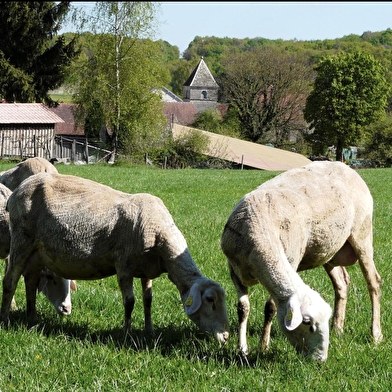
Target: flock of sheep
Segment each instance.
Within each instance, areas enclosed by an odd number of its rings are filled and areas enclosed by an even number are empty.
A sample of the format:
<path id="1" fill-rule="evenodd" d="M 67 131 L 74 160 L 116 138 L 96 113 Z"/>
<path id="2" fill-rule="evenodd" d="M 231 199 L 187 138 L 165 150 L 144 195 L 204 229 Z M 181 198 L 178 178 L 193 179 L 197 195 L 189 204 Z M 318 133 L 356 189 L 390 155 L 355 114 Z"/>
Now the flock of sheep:
<path id="1" fill-rule="evenodd" d="M 203 275 L 190 254 L 186 241 L 161 199 L 146 193 L 128 194 L 99 183 L 75 176 L 59 174 L 54 165 L 42 158 L 30 158 L 0 174 L 0 257 L 6 259 L 6 269 L 4 274 L 0 320 L 4 326 L 8 326 L 10 310 L 15 306 L 13 298 L 19 279 L 23 274 L 26 290 L 26 311 L 29 319 L 36 319 L 36 294 L 42 290 L 61 315 L 69 315 L 71 311 L 71 290 L 76 290 L 76 280 L 100 279 L 116 274 L 124 305 L 124 330 L 131 333 L 131 318 L 134 305 L 133 279 L 141 278 L 146 333 L 154 333 L 151 317 L 152 280 L 165 272 L 178 289 L 185 313 L 204 332 L 215 336 L 220 344 L 225 344 L 230 335 L 225 292 L 221 285 Z M 264 327 L 260 342 L 261 350 L 269 347 L 271 325 L 275 314 L 281 331 L 298 352 L 314 360 L 325 361 L 328 355 L 330 319 L 333 313 L 332 326 L 340 334 L 343 330 L 349 280 L 345 267 L 358 261 L 367 283 L 372 305 L 371 333 L 376 343 L 382 340 L 380 317 L 381 280 L 373 261 L 373 199 L 367 186 L 357 172 L 343 163 L 324 161 L 289 170 L 264 183 L 241 199 L 231 213 L 223 230 L 220 247 L 227 258 L 230 275 L 238 295 L 239 349 L 244 356 L 248 354 L 247 323 L 250 310 L 248 288 L 261 282 L 271 297 L 266 301 Z M 297 272 L 323 266 L 332 281 L 335 293 L 334 311 L 315 290 L 306 285 Z M 347 183 L 352 191 L 347 193 Z"/>

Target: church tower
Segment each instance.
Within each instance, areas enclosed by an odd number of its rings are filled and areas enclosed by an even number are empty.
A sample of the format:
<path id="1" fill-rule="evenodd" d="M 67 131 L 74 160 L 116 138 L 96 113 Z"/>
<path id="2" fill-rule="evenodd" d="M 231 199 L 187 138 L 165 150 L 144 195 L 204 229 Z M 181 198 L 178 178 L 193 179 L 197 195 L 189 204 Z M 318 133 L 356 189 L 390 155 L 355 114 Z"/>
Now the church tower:
<path id="1" fill-rule="evenodd" d="M 217 105 L 219 87 L 202 57 L 200 61 L 183 86 L 183 102 L 190 102 L 194 103 L 197 109 L 198 113 L 211 109 L 215 109 Z"/>

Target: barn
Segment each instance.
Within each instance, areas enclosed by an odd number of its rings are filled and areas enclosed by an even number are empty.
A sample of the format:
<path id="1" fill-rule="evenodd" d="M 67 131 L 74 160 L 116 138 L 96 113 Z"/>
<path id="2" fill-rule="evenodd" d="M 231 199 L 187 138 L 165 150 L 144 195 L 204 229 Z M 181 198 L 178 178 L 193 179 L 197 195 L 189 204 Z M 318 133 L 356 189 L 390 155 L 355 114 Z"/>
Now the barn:
<path id="1" fill-rule="evenodd" d="M 54 147 L 55 125 L 64 122 L 61 118 L 51 111 L 43 103 L 0 103 L 0 157 L 18 157 L 22 158 L 29 157 L 40 157 L 48 159 L 52 158 L 52 152 Z"/>

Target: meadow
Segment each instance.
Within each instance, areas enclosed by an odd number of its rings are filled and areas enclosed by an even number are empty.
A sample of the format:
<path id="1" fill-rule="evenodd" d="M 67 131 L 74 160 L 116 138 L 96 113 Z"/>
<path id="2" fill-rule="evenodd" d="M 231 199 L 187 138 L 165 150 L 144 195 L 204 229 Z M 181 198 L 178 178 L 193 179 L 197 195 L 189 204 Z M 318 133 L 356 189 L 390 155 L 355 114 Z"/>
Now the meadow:
<path id="1" fill-rule="evenodd" d="M 61 318 L 42 294 L 37 297 L 38 321 L 34 326 L 27 327 L 25 316 L 25 299 L 23 278 L 19 282 L 15 298 L 20 309 L 10 314 L 11 322 L 9 329 L 0 329 L 0 392 L 21 391 L 155 391 L 235 392 L 242 391 L 390 391 L 392 387 L 391 345 L 392 322 L 391 313 L 392 303 L 390 257 L 392 246 L 392 184 L 392 169 L 357 169 L 371 190 L 374 200 L 374 255 L 377 268 L 384 281 L 382 292 L 382 323 L 384 339 L 379 345 L 373 344 L 370 334 L 371 310 L 370 300 L 364 279 L 358 265 L 347 267 L 351 278 L 344 334 L 340 336 L 331 333 L 328 361 L 322 364 L 305 359 L 298 355 L 280 331 L 275 320 L 273 325 L 271 347 L 268 353 L 259 352 L 258 345 L 262 327 L 264 302 L 269 296 L 261 284 L 250 288 L 251 312 L 248 325 L 249 356 L 245 359 L 237 353 L 237 296 L 229 276 L 226 260 L 220 249 L 220 238 L 225 222 L 235 205 L 245 193 L 278 174 L 277 172 L 246 170 L 165 170 L 144 166 L 90 165 L 57 165 L 59 172 L 88 178 L 128 193 L 147 192 L 158 196 L 163 200 L 186 239 L 193 258 L 204 275 L 219 282 L 226 289 L 231 334 L 228 342 L 223 348 L 212 338 L 201 334 L 183 311 L 178 291 L 165 274 L 154 280 L 152 314 L 156 334 L 155 338 L 146 338 L 143 332 L 144 322 L 140 283 L 136 279 L 135 286 L 136 301 L 132 321 L 133 330 L 131 341 L 125 341 L 122 333 L 123 311 L 121 296 L 115 277 L 92 281 L 77 281 L 78 289 L 72 296 L 73 308 L 71 316 Z M 315 289 L 333 306 L 334 295 L 331 283 L 323 267 L 300 273 L 303 280 Z M 0 171 L 10 168 L 13 164 L 0 161 Z M 349 183 L 346 192 L 351 192 Z"/>

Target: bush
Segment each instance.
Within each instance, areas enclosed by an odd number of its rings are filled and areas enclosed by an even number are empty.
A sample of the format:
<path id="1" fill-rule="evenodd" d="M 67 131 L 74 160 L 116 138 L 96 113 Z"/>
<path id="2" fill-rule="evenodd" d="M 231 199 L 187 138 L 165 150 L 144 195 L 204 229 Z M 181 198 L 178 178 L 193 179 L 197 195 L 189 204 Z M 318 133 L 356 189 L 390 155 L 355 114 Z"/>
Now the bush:
<path id="1" fill-rule="evenodd" d="M 384 119 L 366 128 L 364 151 L 361 155 L 368 161 L 374 162 L 379 167 L 392 167 L 392 116 L 389 116 Z"/>
<path id="2" fill-rule="evenodd" d="M 168 168 L 184 168 L 188 167 L 192 168 L 201 167 L 205 165 L 209 158 L 202 153 L 208 148 L 209 142 L 208 136 L 204 135 L 198 130 L 192 130 L 176 140 L 172 138 L 165 143 L 162 147 L 154 150 L 148 155 L 153 164 L 162 166 Z"/>

